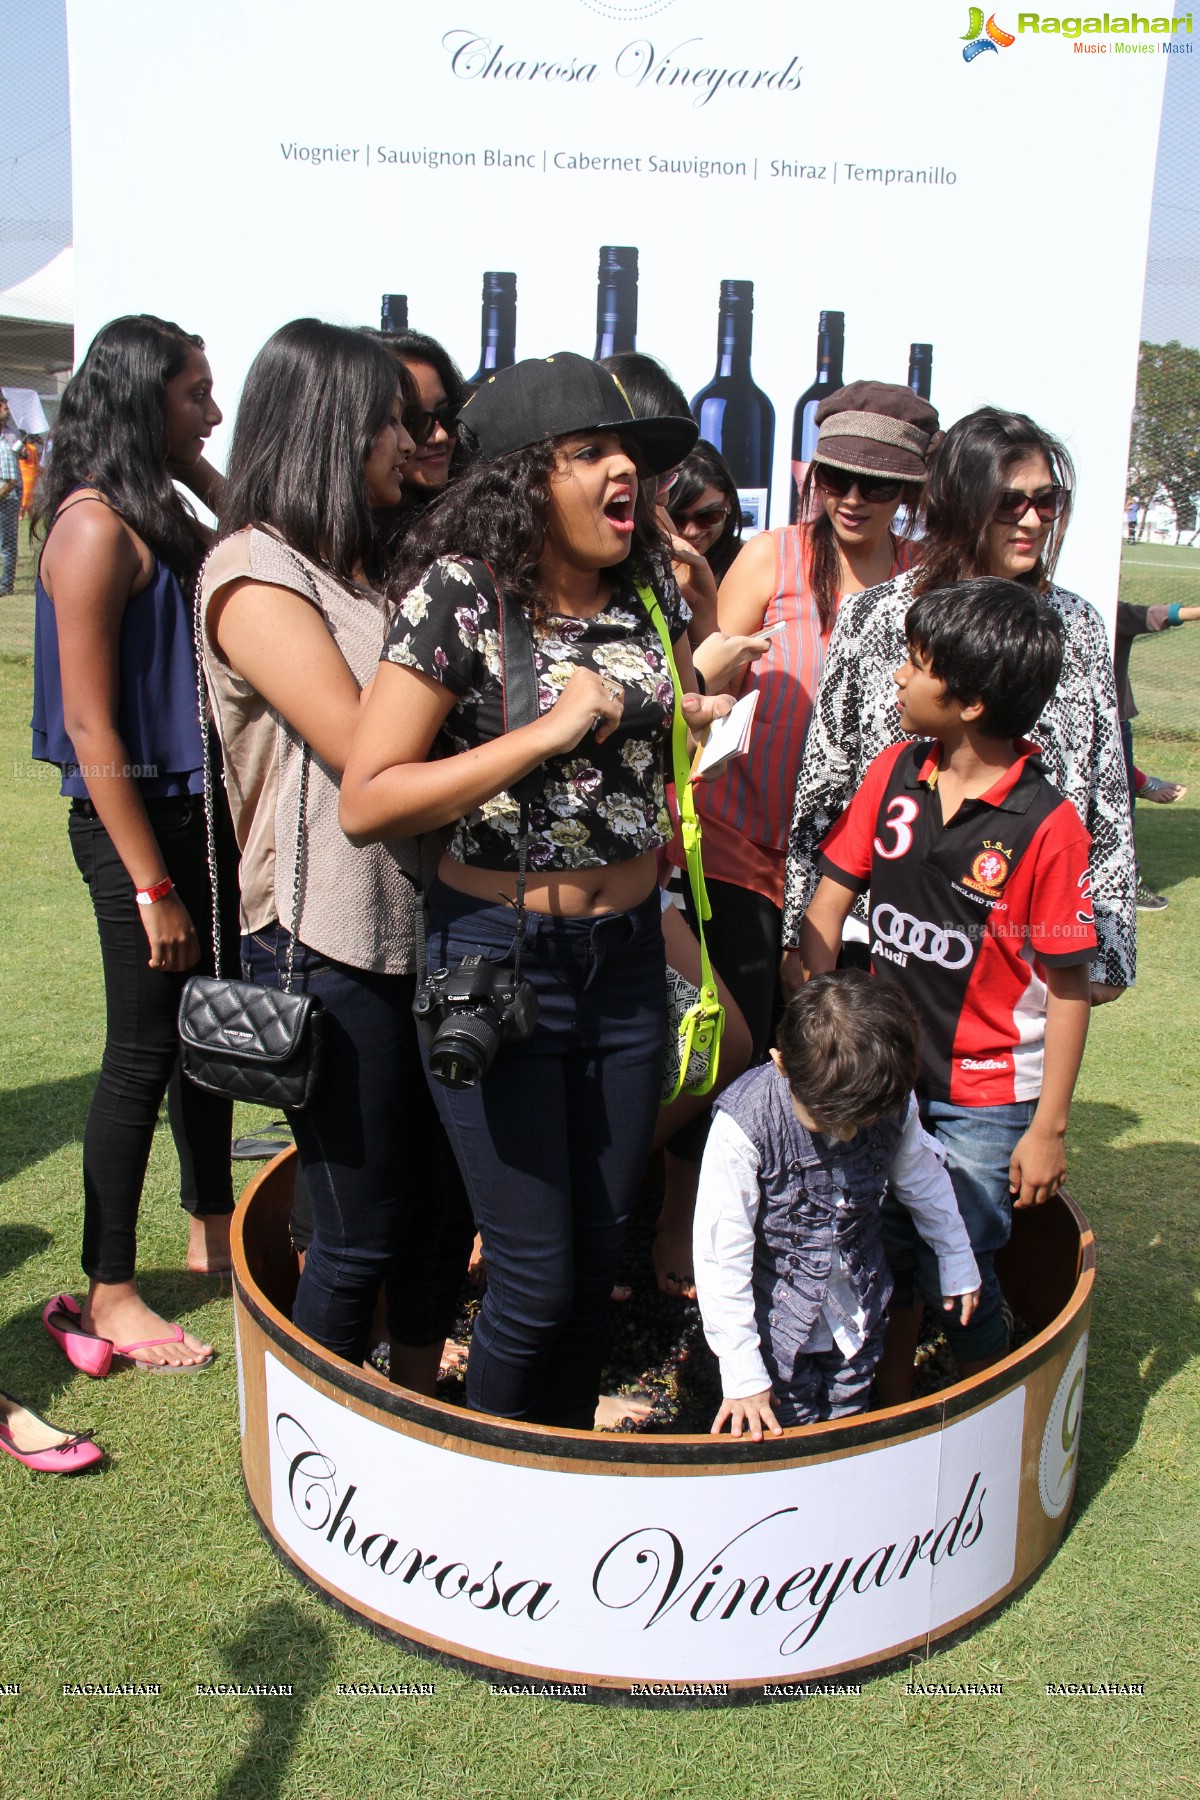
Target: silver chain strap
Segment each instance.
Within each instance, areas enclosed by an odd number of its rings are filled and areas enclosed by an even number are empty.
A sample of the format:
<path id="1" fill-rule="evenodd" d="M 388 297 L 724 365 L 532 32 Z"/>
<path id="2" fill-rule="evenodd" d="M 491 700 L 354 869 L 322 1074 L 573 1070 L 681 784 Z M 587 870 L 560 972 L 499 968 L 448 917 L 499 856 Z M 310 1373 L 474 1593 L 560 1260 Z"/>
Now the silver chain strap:
<path id="1" fill-rule="evenodd" d="M 219 979 L 222 966 L 220 913 L 215 832 L 215 809 L 210 738 L 210 713 L 204 669 L 204 646 L 202 604 L 202 584 L 209 557 L 206 557 L 196 580 L 193 615 L 194 639 L 197 669 L 197 700 L 201 739 L 208 868 L 212 893 L 214 970 Z M 310 753 L 309 745 L 301 738 L 301 759 L 292 899 L 292 917 L 283 989 L 289 993 L 292 987 L 295 945 L 299 927 L 304 863 L 304 822 Z"/>

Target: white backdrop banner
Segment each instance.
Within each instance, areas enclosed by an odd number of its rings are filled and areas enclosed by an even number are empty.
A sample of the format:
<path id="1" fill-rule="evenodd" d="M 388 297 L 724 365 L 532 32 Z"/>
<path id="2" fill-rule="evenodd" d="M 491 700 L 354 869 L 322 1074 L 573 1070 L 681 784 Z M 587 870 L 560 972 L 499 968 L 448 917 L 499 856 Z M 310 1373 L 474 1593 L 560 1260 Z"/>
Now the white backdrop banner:
<path id="1" fill-rule="evenodd" d="M 1109 613 L 1114 599 L 1158 116 L 1168 55 L 1190 45 L 1190 18 L 1104 15 L 1083 21 L 1015 11 L 986 18 L 966 1 L 816 0 L 785 6 L 770 0 L 344 0 L 332 9 L 324 0 L 69 0 L 79 345 L 118 312 L 153 310 L 204 334 L 229 417 L 249 360 L 273 328 L 299 314 L 375 324 L 383 294 L 406 294 L 410 324 L 442 339 L 469 375 L 479 362 L 481 286 L 488 271 L 515 276 L 515 355 L 595 348 L 600 251 L 616 246 L 609 337 L 631 339 L 636 249 L 636 346 L 660 357 L 703 408 L 705 434 L 722 438 L 751 514 L 765 524 L 787 519 L 793 464 L 808 454 L 803 398 L 815 379 L 822 314 L 828 375 L 866 378 L 926 383 L 945 424 L 985 401 L 1028 412 L 1067 440 L 1080 468 L 1080 503 L 1060 573 Z"/>
<path id="2" fill-rule="evenodd" d="M 1015 1564 L 1025 1390 L 1020 1387 L 942 1431 L 795 1469 L 716 1476 L 679 1472 L 584 1474 L 474 1456 L 389 1431 L 311 1388 L 268 1353 L 265 1359 L 272 1523 L 275 1536 L 321 1583 L 384 1615 L 399 1631 L 439 1641 L 488 1666 L 526 1665 L 583 1676 L 656 1681 L 781 1681 L 877 1656 L 979 1609 L 1011 1583 Z"/>

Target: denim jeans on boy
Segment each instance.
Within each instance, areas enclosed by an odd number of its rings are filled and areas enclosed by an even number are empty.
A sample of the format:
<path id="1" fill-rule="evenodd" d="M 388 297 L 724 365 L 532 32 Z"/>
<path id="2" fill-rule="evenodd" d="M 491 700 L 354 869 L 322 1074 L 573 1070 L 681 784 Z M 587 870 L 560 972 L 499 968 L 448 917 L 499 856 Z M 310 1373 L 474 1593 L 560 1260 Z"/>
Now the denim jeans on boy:
<path id="1" fill-rule="evenodd" d="M 940 1318 L 951 1350 L 959 1361 L 976 1361 L 1003 1351 L 1008 1340 L 1002 1293 L 994 1268 L 994 1254 L 1011 1236 L 1012 1202 L 1008 1180 L 1011 1153 L 1033 1119 L 1036 1101 L 969 1107 L 945 1101 L 925 1100 L 920 1107 L 922 1125 L 945 1149 L 946 1167 L 981 1276 L 981 1297 L 975 1314 L 965 1329 L 957 1321 L 957 1314 L 942 1313 L 937 1257 L 918 1235 L 909 1212 L 888 1194 L 883 1206 L 883 1233 L 886 1252 L 896 1285 L 892 1305 L 903 1307 L 922 1297 Z"/>
<path id="2" fill-rule="evenodd" d="M 376 1298 L 386 1281 L 389 1329 L 397 1342 L 418 1346 L 446 1336 L 471 1239 L 450 1241 L 444 1228 L 446 1188 L 442 1138 L 420 1057 L 411 1010 L 415 976 L 371 973 L 333 961 L 299 943 L 294 956 L 293 990 L 318 995 L 327 1014 L 324 1060 L 318 1088 L 307 1109 L 288 1114 L 312 1204 L 313 1230 L 293 1309 L 293 1323 L 321 1345 L 357 1365 L 365 1357 Z M 243 977 L 263 985 L 280 986 L 287 967 L 288 934 L 277 924 L 242 940 Z"/>
<path id="3" fill-rule="evenodd" d="M 497 1415 L 587 1430 L 593 1423 L 610 1295 L 631 1207 L 641 1181 L 655 1128 L 665 1048 L 665 971 L 658 889 L 630 913 L 574 918 L 528 913 L 520 972 L 536 990 L 540 1014 L 530 1039 L 502 1044 L 493 1063 L 473 1089 L 453 1090 L 432 1081 L 435 1098 L 463 1172 L 483 1242 L 488 1287 L 474 1329 L 467 1375 L 468 1404 Z M 429 892 L 429 969 L 452 968 L 473 953 L 512 967 L 515 927 L 512 907 L 481 902 L 436 883 Z"/>

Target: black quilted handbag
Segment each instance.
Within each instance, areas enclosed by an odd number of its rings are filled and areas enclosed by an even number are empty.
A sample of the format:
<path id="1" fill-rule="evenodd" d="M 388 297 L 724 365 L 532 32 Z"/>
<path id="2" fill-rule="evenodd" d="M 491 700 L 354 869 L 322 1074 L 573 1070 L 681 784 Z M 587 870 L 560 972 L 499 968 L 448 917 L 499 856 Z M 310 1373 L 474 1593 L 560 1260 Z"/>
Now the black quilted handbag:
<path id="1" fill-rule="evenodd" d="M 222 1096 L 297 1111 L 309 1103 L 317 1087 L 321 1069 L 326 1020 L 322 1003 L 317 996 L 292 992 L 294 947 L 299 928 L 303 879 L 304 821 L 310 748 L 302 745 L 290 936 L 283 988 L 202 975 L 190 977 L 182 993 L 178 1019 L 182 1070 L 193 1083 Z M 199 677 L 208 855 L 213 901 L 214 968 L 221 968 L 220 913 L 218 899 L 212 769 L 202 672 Z M 199 582 L 196 605 L 197 656 L 201 668 Z"/>
<path id="2" fill-rule="evenodd" d="M 228 1097 L 290 1110 L 302 1109 L 312 1097 L 320 1072 L 326 1020 L 318 998 L 234 980 L 195 975 L 186 984 L 178 1017 L 183 1071 L 197 1085 Z"/>

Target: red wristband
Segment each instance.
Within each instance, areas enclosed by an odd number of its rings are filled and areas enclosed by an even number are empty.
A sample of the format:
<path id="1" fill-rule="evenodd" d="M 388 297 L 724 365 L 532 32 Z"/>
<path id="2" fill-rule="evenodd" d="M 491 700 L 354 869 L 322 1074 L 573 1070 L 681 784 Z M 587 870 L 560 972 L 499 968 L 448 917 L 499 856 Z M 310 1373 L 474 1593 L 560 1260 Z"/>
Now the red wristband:
<path id="1" fill-rule="evenodd" d="M 136 900 L 139 906 L 149 907 L 167 896 L 174 891 L 174 882 L 167 876 L 149 888 L 136 890 Z"/>

